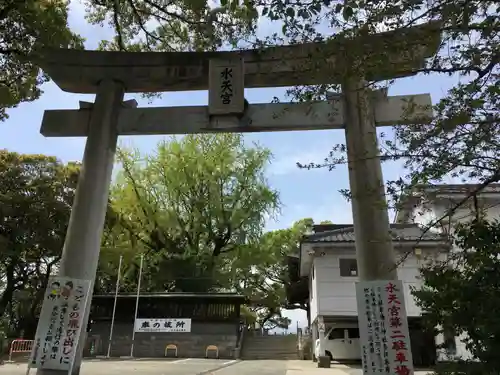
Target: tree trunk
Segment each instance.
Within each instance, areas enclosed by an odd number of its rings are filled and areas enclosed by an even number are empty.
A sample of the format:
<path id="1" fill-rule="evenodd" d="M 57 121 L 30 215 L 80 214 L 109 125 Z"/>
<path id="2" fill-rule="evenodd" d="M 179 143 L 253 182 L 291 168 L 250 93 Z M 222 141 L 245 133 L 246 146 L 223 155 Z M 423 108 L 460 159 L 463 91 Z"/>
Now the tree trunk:
<path id="1" fill-rule="evenodd" d="M 264 318 L 259 322 L 259 326 L 260 324 L 261 328 L 264 328 L 265 323 L 267 323 L 273 316 L 276 312 L 276 310 L 272 308 L 270 308 L 268 312 Z"/>
<path id="2" fill-rule="evenodd" d="M 4 290 L 0 298 L 0 317 L 3 317 L 7 308 L 12 301 L 15 289 L 14 276 L 14 265 L 9 265 L 6 270 L 6 285 Z"/>
<path id="3" fill-rule="evenodd" d="M 50 273 L 50 269 L 41 287 L 36 293 L 31 303 L 29 314 L 23 324 L 22 330 L 23 328 L 24 337 L 28 339 L 34 339 L 36 333 L 38 312 L 39 312 L 42 306 L 45 294 L 45 291 Z"/>

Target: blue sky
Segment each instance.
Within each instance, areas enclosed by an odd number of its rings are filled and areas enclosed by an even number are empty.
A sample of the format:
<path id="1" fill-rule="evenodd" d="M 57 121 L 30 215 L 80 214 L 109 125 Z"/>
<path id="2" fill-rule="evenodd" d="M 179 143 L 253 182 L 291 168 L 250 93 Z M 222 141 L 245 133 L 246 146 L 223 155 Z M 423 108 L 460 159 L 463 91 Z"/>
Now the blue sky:
<path id="1" fill-rule="evenodd" d="M 296 162 L 321 162 L 326 156 L 333 145 L 344 142 L 345 137 L 342 130 L 324 131 L 265 133 L 247 135 L 248 141 L 255 141 L 271 150 L 273 154 L 273 161 L 268 171 L 268 178 L 271 185 L 280 192 L 283 208 L 278 218 L 268 223 L 268 229 L 285 228 L 301 218 L 312 217 L 315 221 L 330 220 L 336 223 L 352 223 L 352 218 L 350 205 L 337 190 L 348 188 L 347 167 L 342 166 L 331 172 L 324 170 L 305 171 L 296 168 Z M 17 108 L 8 111 L 10 118 L 0 125 L 0 148 L 23 153 L 37 153 L 55 156 L 64 161 L 82 160 L 85 138 L 44 138 L 39 132 L 44 109 L 77 109 L 79 100 L 93 101 L 93 96 L 65 93 L 52 83 L 44 85 L 44 94 L 38 101 L 21 105 Z M 455 82 L 455 79 L 438 76 L 418 76 L 399 80 L 388 92 L 392 95 L 430 93 L 434 102 L 438 101 Z M 79 3 L 73 3 L 70 15 L 70 25 L 76 32 L 87 38 L 86 48 L 91 49 L 96 48 L 99 40 L 111 38 L 112 32 L 109 28 L 88 25 L 84 19 L 84 11 Z M 207 105 L 208 92 L 181 92 L 166 94 L 150 103 L 136 96 L 139 106 Z M 251 103 L 268 103 L 275 97 L 284 99 L 285 89 L 254 89 L 246 91 L 246 98 Z M 131 142 L 143 152 L 151 151 L 162 137 L 152 136 L 144 137 L 124 137 L 120 140 L 127 143 Z M 404 173 L 400 163 L 387 163 L 383 165 L 384 178 L 395 179 Z M 305 326 L 305 314 L 294 312 L 289 314 L 294 321 L 298 319 L 301 326 Z M 390 134 L 391 130 L 387 128 L 382 131 Z M 266 24 L 260 31 L 266 33 Z"/>

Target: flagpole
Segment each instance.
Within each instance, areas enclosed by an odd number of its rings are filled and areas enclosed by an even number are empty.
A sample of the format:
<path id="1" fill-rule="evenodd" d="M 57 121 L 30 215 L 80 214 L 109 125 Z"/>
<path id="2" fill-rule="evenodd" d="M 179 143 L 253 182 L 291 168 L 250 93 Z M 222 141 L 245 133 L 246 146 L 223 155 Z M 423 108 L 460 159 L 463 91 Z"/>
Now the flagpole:
<path id="1" fill-rule="evenodd" d="M 141 284 L 142 274 L 144 255 L 141 255 L 139 272 L 137 290 L 136 302 L 134 319 L 132 337 L 130 356 L 131 357 L 133 357 L 134 346 L 135 334 L 135 327 L 138 314 L 140 291 Z"/>
<path id="2" fill-rule="evenodd" d="M 110 357 L 111 349 L 113 334 L 114 329 L 115 317 L 117 302 L 118 295 L 119 291 L 121 274 L 121 269 L 122 265 L 123 255 L 120 255 L 119 262 L 117 278 L 115 291 L 114 302 L 110 332 L 108 344 L 107 357 L 108 358 Z"/>

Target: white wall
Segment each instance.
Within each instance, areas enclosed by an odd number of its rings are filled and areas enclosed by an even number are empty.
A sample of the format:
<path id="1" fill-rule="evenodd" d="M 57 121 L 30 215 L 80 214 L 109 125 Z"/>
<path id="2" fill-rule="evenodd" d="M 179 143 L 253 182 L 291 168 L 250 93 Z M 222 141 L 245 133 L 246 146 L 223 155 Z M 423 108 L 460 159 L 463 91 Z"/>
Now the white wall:
<path id="1" fill-rule="evenodd" d="M 353 246 L 351 249 L 337 249 L 333 248 L 323 256 L 314 260 L 315 275 L 315 279 L 312 285 L 313 294 L 313 299 L 320 303 L 314 307 L 317 308 L 316 315 L 357 316 L 357 311 L 355 291 L 355 283 L 359 279 L 356 277 L 340 277 L 339 258 L 355 258 L 355 250 Z M 409 255 L 398 269 L 398 278 L 403 281 L 405 292 L 405 303 L 408 316 L 420 316 L 421 311 L 416 305 L 414 300 L 410 292 L 411 287 L 418 287 L 422 284 L 418 278 L 421 261 L 417 259 L 414 255 Z M 429 256 L 428 252 L 424 251 L 423 257 Z M 313 314 L 310 319 L 314 320 Z"/>
<path id="2" fill-rule="evenodd" d="M 448 210 L 456 205 L 458 201 L 452 201 L 448 199 L 441 199 L 434 202 L 428 203 L 424 206 L 421 205 L 413 208 L 412 213 L 409 217 L 407 223 L 417 223 L 423 225 L 428 225 L 435 222 L 446 214 Z M 490 199 L 486 200 L 479 200 L 479 207 L 485 215 L 485 218 L 489 220 L 500 219 L 500 201 Z M 459 222 L 464 223 L 471 220 L 475 217 L 475 209 L 472 202 L 468 202 L 453 212 L 452 220 L 455 224 Z M 448 225 L 444 224 L 446 230 Z M 447 223 L 448 219 L 443 221 Z"/>
<path id="3" fill-rule="evenodd" d="M 418 206 L 413 208 L 413 211 L 409 218 L 408 223 L 417 223 L 425 226 L 433 224 L 444 216 L 450 208 L 456 206 L 457 200 L 453 201 L 449 199 L 440 199 L 433 202 L 426 203 L 426 206 Z M 450 226 L 450 218 L 446 218 L 443 222 L 441 228 L 448 232 L 453 232 L 454 226 L 458 223 L 465 223 L 471 220 L 475 217 L 475 206 L 471 200 L 453 212 Z M 500 220 L 500 201 L 492 199 L 483 199 L 479 198 L 479 207 L 487 220 Z M 467 337 L 464 334 L 455 338 L 456 352 L 456 356 L 462 359 L 471 359 L 471 355 L 466 348 L 463 340 Z M 442 343 L 443 339 L 441 334 L 436 339 L 437 344 Z M 446 359 L 441 352 L 439 356 L 441 360 Z M 461 251 L 455 245 L 452 251 Z"/>
<path id="4" fill-rule="evenodd" d="M 313 263 L 311 267 L 312 267 L 309 278 L 310 288 L 309 286 L 310 294 L 310 318 L 311 322 L 314 322 L 318 315 L 318 296 L 317 277 L 317 273 Z"/>

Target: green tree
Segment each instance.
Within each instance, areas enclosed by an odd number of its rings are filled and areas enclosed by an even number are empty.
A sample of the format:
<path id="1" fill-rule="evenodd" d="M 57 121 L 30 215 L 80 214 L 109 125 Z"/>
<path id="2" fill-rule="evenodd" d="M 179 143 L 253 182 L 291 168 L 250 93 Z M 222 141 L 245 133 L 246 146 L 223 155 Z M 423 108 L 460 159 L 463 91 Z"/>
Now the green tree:
<path id="1" fill-rule="evenodd" d="M 128 243 L 138 253 L 146 254 L 143 290 L 198 292 L 217 290 L 232 290 L 239 279 L 231 267 L 233 260 L 260 238 L 267 215 L 272 215 L 279 207 L 278 194 L 269 187 L 264 175 L 270 156 L 269 151 L 256 145 L 249 147 L 244 144 L 242 136 L 237 134 L 217 135 L 192 135 L 159 143 L 154 154 L 147 156 L 140 155 L 137 151 L 121 149 L 117 156 L 121 168 L 111 194 L 111 204 L 119 234 L 124 237 L 117 242 Z M 125 272 L 132 280 L 136 280 L 138 266 L 135 260 Z"/>
<path id="2" fill-rule="evenodd" d="M 2 35 L 0 43 L 0 121 L 7 119 L 6 109 L 15 107 L 20 103 L 36 100 L 41 94 L 40 86 L 49 79 L 35 64 L 33 59 L 46 47 L 77 48 L 82 48 L 83 40 L 68 29 L 68 10 L 69 2 L 61 0 L 3 0 L 0 5 L 0 35 Z"/>
<path id="3" fill-rule="evenodd" d="M 105 41 L 101 42 L 101 48 L 112 50 L 145 51 L 200 51 L 215 50 L 228 45 L 235 47 L 245 37 L 255 30 L 257 18 L 257 13 L 252 1 L 245 1 L 241 6 L 237 0 L 226 1 L 188 0 L 170 1 L 156 0 L 99 1 L 94 0 L 87 2 L 88 20 L 94 24 L 101 24 L 109 20 L 116 33 L 115 38 L 111 41 Z"/>
<path id="4" fill-rule="evenodd" d="M 78 165 L 74 164 L 65 165 L 53 158 L 42 155 L 24 155 L 2 150 L 0 155 L 0 278 L 3 283 L 0 294 L 0 316 L 8 321 L 10 330 L 19 333 L 24 331 L 27 337 L 34 334 L 36 327 L 36 319 L 48 277 L 55 271 L 61 254 L 79 171 Z"/>
<path id="5" fill-rule="evenodd" d="M 415 185 L 439 181 L 445 176 L 488 182 L 498 181 L 500 177 L 500 135 L 498 109 L 500 105 L 500 45 L 500 7 L 498 2 L 481 0 L 461 0 L 451 2 L 447 0 L 404 0 L 381 3 L 365 0 L 357 0 L 334 3 L 330 0 L 287 1 L 259 0 L 263 16 L 282 24 L 282 32 L 265 37 L 265 44 L 297 43 L 335 39 L 346 41 L 353 37 L 363 38 L 375 33 L 385 31 L 396 31 L 401 34 L 411 26 L 437 21 L 432 28 L 422 29 L 422 33 L 403 42 L 384 46 L 364 58 L 358 58 L 359 54 L 369 50 L 363 43 L 351 44 L 340 57 L 351 56 L 344 67 L 343 76 L 354 78 L 369 66 L 384 66 L 390 70 L 391 64 L 385 57 L 391 53 L 411 55 L 416 50 L 415 43 L 428 43 L 437 30 L 443 38 L 438 47 L 438 53 L 416 71 L 420 74 L 431 74 L 438 80 L 440 76 L 456 78 L 456 83 L 434 107 L 434 118 L 429 122 L 416 126 L 397 126 L 395 138 L 391 132 L 382 138 L 383 157 L 387 160 L 402 160 L 408 173 L 400 179 L 389 182 L 389 193 L 395 198 L 403 190 Z M 296 100 L 305 101 L 325 98 L 326 91 L 338 91 L 338 85 L 324 85 L 316 86 L 302 86 L 291 89 L 288 93 Z M 300 161 L 303 167 L 333 168 L 346 162 L 345 145 L 335 145 L 325 161 Z M 312 74 L 320 68 L 325 60 L 326 47 L 311 55 L 309 61 L 301 62 L 301 66 L 310 64 Z M 371 86 L 387 86 L 393 82 L 367 83 Z M 344 65 L 336 64 L 338 70 Z"/>
<path id="6" fill-rule="evenodd" d="M 412 291 L 430 328 L 441 327 L 441 333 L 445 330 L 453 332 L 457 335 L 466 334 L 467 338 L 462 339 L 473 358 L 468 364 L 460 363 L 454 366 L 447 366 L 441 370 L 447 373 L 474 374 L 496 374 L 500 365 L 498 354 L 500 347 L 500 320 L 497 311 L 500 301 L 500 281 L 498 277 L 500 270 L 500 227 L 498 221 L 487 222 L 476 218 L 472 223 L 458 226 L 456 233 L 456 245 L 464 251 L 453 253 L 448 261 L 432 264 L 423 268 L 421 272 L 424 284 L 421 290 Z"/>
<path id="7" fill-rule="evenodd" d="M 124 231 L 122 226 L 116 221 L 117 216 L 110 204 L 108 210 L 103 235 L 98 267 L 94 287 L 94 294 L 110 294 L 115 292 L 116 284 L 119 270 L 121 277 L 120 284 L 120 292 L 127 292 L 131 293 L 136 292 L 137 288 L 138 274 L 142 247 L 138 248 L 134 237 L 129 231 Z M 122 257 L 122 266 L 120 270 L 119 269 L 120 257 Z M 149 272 L 148 267 L 145 272 Z"/>
<path id="8" fill-rule="evenodd" d="M 241 287 L 240 291 L 250 299 L 250 309 L 256 313 L 257 321 L 261 326 L 271 329 L 276 327 L 287 328 L 290 323 L 289 319 L 282 316 L 283 309 L 301 309 L 308 311 L 310 306 L 306 303 L 290 305 L 287 301 L 286 288 L 292 286 L 288 271 L 287 257 L 297 255 L 300 239 L 312 229 L 313 219 L 303 219 L 294 223 L 290 228 L 266 232 L 248 249 L 240 254 L 235 260 L 233 267 L 234 272 L 239 278 Z"/>

